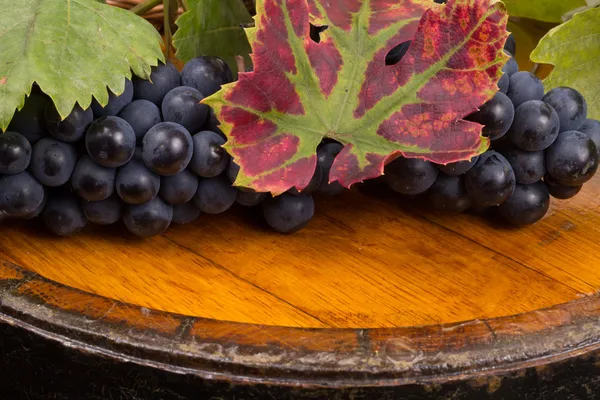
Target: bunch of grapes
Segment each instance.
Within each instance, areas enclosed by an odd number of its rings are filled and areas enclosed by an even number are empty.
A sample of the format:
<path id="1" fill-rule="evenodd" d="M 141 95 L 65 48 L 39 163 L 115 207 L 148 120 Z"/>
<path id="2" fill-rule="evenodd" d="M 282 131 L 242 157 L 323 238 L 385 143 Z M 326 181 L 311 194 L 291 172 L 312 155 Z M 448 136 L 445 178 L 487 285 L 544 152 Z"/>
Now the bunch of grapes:
<path id="1" fill-rule="evenodd" d="M 236 203 L 246 207 L 262 206 L 266 221 L 279 232 L 293 232 L 305 226 L 313 216 L 314 204 L 311 194 L 318 190 L 326 194 L 335 194 L 343 189 L 340 184 L 326 182 L 334 158 L 343 147 L 337 143 L 324 143 L 319 150 L 319 164 L 310 185 L 300 193 L 296 189 L 276 198 L 233 186 L 239 168 L 222 147 L 226 140 L 211 109 L 199 102 L 233 80 L 232 72 L 224 61 L 215 57 L 198 57 L 185 65 L 181 73 L 171 64 L 162 64 L 152 70 L 150 81 L 138 79 L 127 80 L 122 95 L 110 94 L 108 103 L 103 107 L 94 100 L 91 107 L 85 110 L 76 105 L 68 117 L 61 119 L 51 100 L 36 87 L 22 110 L 16 113 L 7 131 L 0 135 L 0 220 L 7 218 L 33 219 L 39 216 L 53 233 L 64 236 L 74 235 L 89 223 L 108 225 L 122 221 L 131 232 L 144 238 L 164 232 L 172 224 L 190 224 L 203 213 L 218 214 L 226 211 Z"/>
<path id="2" fill-rule="evenodd" d="M 470 160 L 446 165 L 437 165 L 421 159 L 400 158 L 387 165 L 383 179 L 392 190 L 405 195 L 424 195 L 433 209 L 453 213 L 458 213 L 471 209 L 478 210 L 496 210 L 508 223 L 518 226 L 530 225 L 540 220 L 548 211 L 551 196 L 558 199 L 569 199 L 576 195 L 585 183 L 591 179 L 597 171 L 600 146 L 600 122 L 587 118 L 587 105 L 582 95 L 572 88 L 560 87 L 545 92 L 542 81 L 529 72 L 519 72 L 516 60 L 512 56 L 503 69 L 503 75 L 498 85 L 500 89 L 492 99 L 466 119 L 484 125 L 483 134 L 491 140 L 490 150 Z M 509 40 L 508 45 L 514 50 L 514 42 Z"/>

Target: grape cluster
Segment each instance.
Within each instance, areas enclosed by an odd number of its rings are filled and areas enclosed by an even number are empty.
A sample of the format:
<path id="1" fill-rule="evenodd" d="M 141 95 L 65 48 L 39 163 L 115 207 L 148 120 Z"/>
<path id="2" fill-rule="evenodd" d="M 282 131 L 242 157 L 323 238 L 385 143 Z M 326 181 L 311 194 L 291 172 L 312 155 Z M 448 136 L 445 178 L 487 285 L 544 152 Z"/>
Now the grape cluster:
<path id="1" fill-rule="evenodd" d="M 540 79 L 528 72 L 519 72 L 517 63 L 512 56 L 503 69 L 504 74 L 499 82 L 499 90 L 494 97 L 466 119 L 484 125 L 483 134 L 491 140 L 490 150 L 470 160 L 446 165 L 437 165 L 421 159 L 398 158 L 386 166 L 383 180 L 392 190 L 405 195 L 423 195 L 434 210 L 457 213 L 471 209 L 480 212 L 484 210 L 494 210 L 509 223 L 516 226 L 523 226 L 533 224 L 542 219 L 549 209 L 550 198 L 569 199 L 576 195 L 585 183 L 591 179 L 597 171 L 600 148 L 600 122 L 587 118 L 587 106 L 582 94 L 571 88 L 559 87 L 546 92 Z"/>
<path id="2" fill-rule="evenodd" d="M 331 196 L 344 189 L 337 183 L 326 182 L 333 160 L 343 147 L 337 143 L 323 143 L 318 152 L 319 162 L 310 185 L 300 193 L 294 189 L 276 198 L 246 189 L 233 187 L 239 168 L 222 147 L 226 140 L 211 109 L 199 102 L 233 80 L 232 71 L 224 61 L 215 57 L 198 57 L 188 62 L 180 73 L 173 64 L 162 64 L 152 69 L 150 80 L 134 79 L 126 81 L 124 93 L 117 95 L 109 92 L 109 101 L 104 107 L 95 100 L 86 111 L 77 104 L 67 118 L 62 119 L 49 98 L 36 86 L 21 110 L 16 113 L 7 131 L 0 135 L 0 220 L 7 218 L 33 219 L 39 216 L 53 233 L 63 236 L 74 235 L 89 223 L 108 225 L 122 221 L 131 232 L 144 238 L 164 232 L 172 223 L 189 224 L 203 214 L 221 214 L 237 203 L 246 207 L 262 206 L 266 222 L 279 232 L 293 232 L 305 226 L 313 216 L 314 204 L 311 194 L 318 190 Z"/>

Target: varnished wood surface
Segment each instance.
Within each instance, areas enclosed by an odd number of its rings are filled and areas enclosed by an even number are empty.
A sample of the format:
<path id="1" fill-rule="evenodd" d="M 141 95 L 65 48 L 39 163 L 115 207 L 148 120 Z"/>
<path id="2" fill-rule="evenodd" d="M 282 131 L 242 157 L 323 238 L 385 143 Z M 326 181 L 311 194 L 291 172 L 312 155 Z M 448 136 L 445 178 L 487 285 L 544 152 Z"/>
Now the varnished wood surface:
<path id="1" fill-rule="evenodd" d="M 107 228 L 88 227 L 80 236 L 67 239 L 49 236 L 35 223 L 12 223 L 3 227 L 0 239 L 0 256 L 54 281 L 95 294 L 152 309 L 221 320 L 281 326 L 362 328 L 425 325 L 513 315 L 567 302 L 594 293 L 600 285 L 600 215 L 600 182 L 596 178 L 574 200 L 554 201 L 547 217 L 535 226 L 515 230 L 476 215 L 447 216 L 431 214 L 385 191 L 374 194 L 357 190 L 332 199 L 318 198 L 316 216 L 307 228 L 293 235 L 281 235 L 270 231 L 259 218 L 240 208 L 224 215 L 204 216 L 191 226 L 173 226 L 165 235 L 150 239 L 137 239 L 127 234 L 122 226 Z"/>

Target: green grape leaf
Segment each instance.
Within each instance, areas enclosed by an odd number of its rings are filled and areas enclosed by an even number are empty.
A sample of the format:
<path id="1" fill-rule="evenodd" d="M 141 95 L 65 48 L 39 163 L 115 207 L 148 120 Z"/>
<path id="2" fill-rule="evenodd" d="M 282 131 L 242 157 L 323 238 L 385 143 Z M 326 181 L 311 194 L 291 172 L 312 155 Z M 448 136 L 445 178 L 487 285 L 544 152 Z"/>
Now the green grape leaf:
<path id="1" fill-rule="evenodd" d="M 590 118 L 600 119 L 600 75 L 598 71 L 600 64 L 600 8 L 595 8 L 575 15 L 573 19 L 551 30 L 547 35 L 543 37 L 531 56 L 533 62 L 555 65 L 554 69 L 544 81 L 545 86 L 547 90 L 561 86 L 566 86 L 574 88 L 583 94 L 587 101 L 588 107 L 588 114 Z"/>
<path id="2" fill-rule="evenodd" d="M 131 71 L 143 78 L 149 78 L 152 66 L 157 64 L 158 59 L 165 61 L 160 46 L 161 40 L 160 35 L 150 23 L 126 10 L 102 4 L 94 0 L 0 0 L 0 84 L 0 129 L 5 131 L 16 110 L 23 107 L 26 95 L 30 94 L 34 81 L 53 100 L 60 115 L 64 118 L 71 112 L 76 102 L 85 109 L 90 106 L 93 96 L 103 105 L 108 102 L 107 85 L 114 94 L 123 93 L 126 77 L 131 78 Z"/>
<path id="3" fill-rule="evenodd" d="M 504 4 L 487 0 L 450 0 L 443 6 L 428 0 L 257 0 L 256 27 L 246 30 L 252 46 L 253 72 L 241 72 L 238 81 L 224 86 L 219 92 L 203 100 L 214 109 L 228 140 L 225 146 L 240 167 L 235 185 L 277 195 L 295 186 L 300 191 L 309 183 L 316 167 L 316 148 L 325 136 L 345 144 L 331 167 L 329 181 L 337 181 L 345 187 L 381 175 L 386 163 L 399 156 L 416 157 L 443 164 L 468 159 L 487 150 L 490 141 L 480 135 L 482 126 L 463 119 L 495 95 L 502 68 L 508 57 L 502 51 L 507 37 L 506 24 L 508 18 Z M 411 40 L 406 53 L 398 63 L 386 66 L 385 57 L 392 48 Z M 310 39 L 310 23 L 326 29 L 320 33 L 320 41 Z"/>
<path id="4" fill-rule="evenodd" d="M 510 17 L 523 17 L 548 22 L 561 23 L 569 19 L 576 12 L 600 5 L 600 0 L 503 0 L 508 9 Z"/>
<path id="5" fill-rule="evenodd" d="M 237 71 L 236 56 L 245 56 L 247 63 L 250 46 L 243 29 L 240 25 L 251 23 L 253 20 L 247 9 L 241 0 L 188 0 L 189 10 L 180 16 L 176 22 L 178 29 L 173 38 L 175 46 L 177 50 L 176 57 L 185 62 L 195 57 L 202 55 L 216 56 L 225 60 L 231 68 L 235 75 Z"/>

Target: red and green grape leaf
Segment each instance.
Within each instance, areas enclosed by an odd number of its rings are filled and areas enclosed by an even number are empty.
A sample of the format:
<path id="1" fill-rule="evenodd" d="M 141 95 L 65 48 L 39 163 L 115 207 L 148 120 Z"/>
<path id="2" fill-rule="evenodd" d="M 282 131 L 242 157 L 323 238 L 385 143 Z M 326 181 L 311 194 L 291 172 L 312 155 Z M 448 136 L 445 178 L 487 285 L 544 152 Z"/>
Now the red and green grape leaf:
<path id="1" fill-rule="evenodd" d="M 503 4 L 492 0 L 451 0 L 444 6 L 425 0 L 257 0 L 256 27 L 246 30 L 252 48 L 253 72 L 240 74 L 238 81 L 224 86 L 222 90 L 204 101 L 215 109 L 228 140 L 225 146 L 241 168 L 235 185 L 278 195 L 295 186 L 299 191 L 308 185 L 316 165 L 316 148 L 324 137 L 335 139 L 345 146 L 332 165 L 329 179 L 346 186 L 382 175 L 385 164 L 397 156 L 418 157 L 442 164 L 468 159 L 486 150 L 489 144 L 481 135 L 482 126 L 462 119 L 494 96 L 506 56 L 502 50 L 508 34 L 506 30 L 507 15 Z M 408 40 L 413 40 L 405 56 L 395 65 L 385 66 L 385 55 L 395 46 Z M 316 26 L 326 26 L 319 43 L 310 39 L 310 23 Z"/>
<path id="2" fill-rule="evenodd" d="M 107 87 L 115 94 L 123 93 L 126 77 L 130 79 L 132 71 L 142 78 L 149 78 L 152 66 L 158 64 L 158 60 L 165 60 L 160 46 L 161 36 L 149 22 L 124 9 L 103 4 L 93 0 L 22 0 L 18 1 L 0 0 L 0 85 L 0 132 L 7 128 L 16 110 L 23 107 L 26 95 L 30 94 L 34 81 L 51 97 L 60 115 L 65 118 L 77 103 L 85 109 L 89 107 L 93 96 L 102 104 L 106 104 L 109 96 Z"/>
<path id="3" fill-rule="evenodd" d="M 600 119 L 600 74 L 597 69 L 600 62 L 600 8 L 595 8 L 577 14 L 569 21 L 554 28 L 545 36 L 540 41 L 538 45 L 531 55 L 532 61 L 543 64 L 549 64 L 554 65 L 554 69 L 543 82 L 547 90 L 561 86 L 571 87 L 581 92 L 587 100 L 589 118 Z"/>

